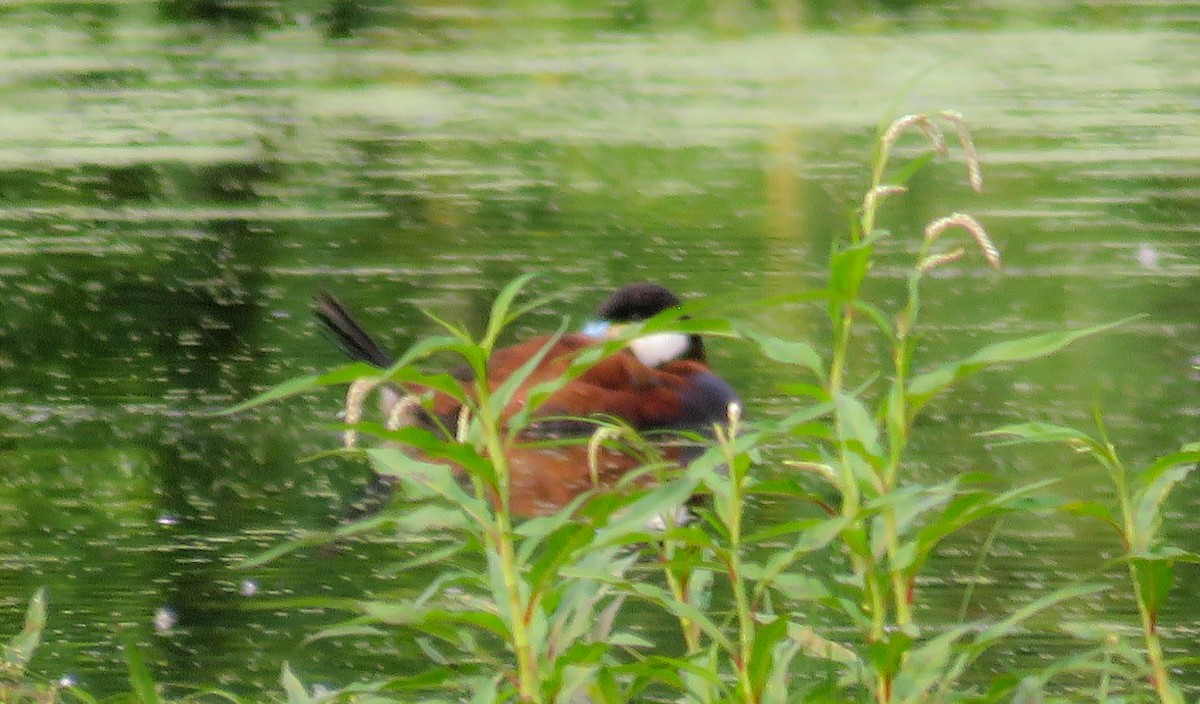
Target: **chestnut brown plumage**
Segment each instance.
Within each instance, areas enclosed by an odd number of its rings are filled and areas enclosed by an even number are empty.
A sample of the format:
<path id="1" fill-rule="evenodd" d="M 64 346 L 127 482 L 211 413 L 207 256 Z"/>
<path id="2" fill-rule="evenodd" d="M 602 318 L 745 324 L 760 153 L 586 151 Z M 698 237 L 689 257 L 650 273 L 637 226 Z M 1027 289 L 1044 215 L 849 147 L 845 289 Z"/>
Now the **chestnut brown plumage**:
<path id="1" fill-rule="evenodd" d="M 534 412 L 534 436 L 550 430 L 587 437 L 596 427 L 588 418 L 611 417 L 639 431 L 677 430 L 702 432 L 725 420 L 729 404 L 738 401 L 737 393 L 707 366 L 702 341 L 698 335 L 661 333 L 641 338 L 662 348 L 646 353 L 635 343 L 600 361 L 552 393 Z M 643 459 L 632 454 L 610 451 L 603 453 L 595 473 L 588 462 L 586 441 L 549 448 L 517 444 L 507 450 L 510 470 L 510 501 L 512 510 L 519 515 L 540 515 L 557 509 L 594 487 L 596 478 L 609 485 L 643 464 Z M 528 393 L 538 385 L 564 375 L 581 351 L 599 344 L 598 335 L 580 332 L 565 334 L 551 344 L 551 336 L 540 336 L 494 351 L 487 365 L 488 383 L 494 389 L 549 344 L 541 362 L 517 389 L 501 418 L 506 423 L 526 404 Z M 363 329 L 340 302 L 326 293 L 315 297 L 314 312 L 350 357 L 382 368 L 392 365 L 392 358 Z M 658 284 L 640 283 L 619 288 L 597 310 L 604 324 L 639 322 L 681 304 L 679 298 Z M 459 414 L 459 402 L 443 394 L 435 394 L 430 411 L 438 418 L 426 418 L 429 428 L 454 427 Z M 697 449 L 671 445 L 662 448 L 665 459 L 682 465 Z M 459 374 L 466 388 L 470 375 Z"/>

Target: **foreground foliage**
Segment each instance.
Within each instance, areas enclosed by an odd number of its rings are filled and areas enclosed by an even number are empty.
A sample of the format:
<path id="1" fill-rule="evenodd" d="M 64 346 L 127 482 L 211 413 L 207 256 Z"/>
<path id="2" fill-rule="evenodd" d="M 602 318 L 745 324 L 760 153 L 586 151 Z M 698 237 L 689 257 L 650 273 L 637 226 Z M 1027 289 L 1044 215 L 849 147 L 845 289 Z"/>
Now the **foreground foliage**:
<path id="1" fill-rule="evenodd" d="M 390 530 L 438 546 L 396 569 L 436 568 L 437 575 L 416 598 L 376 591 L 370 599 L 321 601 L 347 618 L 311 638 L 377 638 L 400 631 L 411 635 L 426 657 L 426 668 L 329 692 L 310 691 L 285 665 L 282 684 L 287 702 L 350 701 L 703 702 L 873 701 L 878 702 L 1036 701 L 1066 677 L 1082 699 L 1179 702 L 1156 622 L 1178 562 L 1198 558 L 1162 542 L 1162 504 L 1200 459 L 1196 444 L 1166 455 L 1139 473 L 1126 469 L 1098 421 L 1097 435 L 1034 421 L 996 429 L 990 436 L 1012 443 L 1061 442 L 1094 456 L 1114 486 L 1116 505 L 1056 501 L 1048 495 L 1049 480 L 1011 486 L 975 472 L 930 485 L 910 467 L 909 448 L 927 404 L 971 374 L 1053 353 L 1112 324 L 995 342 L 960 360 L 927 360 L 918 344 L 922 283 L 930 272 L 953 264 L 975 249 L 989 266 L 1000 267 L 1000 254 L 976 219 L 955 212 L 926 226 L 899 310 L 884 310 L 863 296 L 877 244 L 892 234 L 878 226 L 880 209 L 924 163 L 946 149 L 942 126 L 960 138 L 972 187 L 982 184 L 970 137 L 956 113 L 906 116 L 881 130 L 870 181 L 848 235 L 833 244 L 827 287 L 790 297 L 824 309 L 832 336 L 825 355 L 808 342 L 787 340 L 709 315 L 701 304 L 649 321 L 576 363 L 565 377 L 530 394 L 529 409 L 562 383 L 637 335 L 672 329 L 743 338 L 772 360 L 795 367 L 792 411 L 783 418 L 745 422 L 735 406 L 703 456 L 678 472 L 655 461 L 654 448 L 619 426 L 603 426 L 587 443 L 646 452 L 648 471 L 662 476 L 650 490 L 633 481 L 544 517 L 517 522 L 510 511 L 507 453 L 531 418 L 527 413 L 505 428 L 499 417 L 532 365 L 491 389 L 483 371 L 506 326 L 541 302 L 519 303 L 524 278 L 502 290 L 480 337 L 443 320 L 444 334 L 415 344 L 391 369 L 380 371 L 358 365 L 285 384 L 246 405 L 264 403 L 314 388 L 357 380 L 350 398 L 351 432 L 375 439 L 363 453 L 377 474 L 394 478 L 404 499 L 374 516 L 259 556 L 257 563 L 310 543 Z M 922 623 L 918 580 L 944 540 L 972 525 L 1012 514 L 1053 511 L 1090 517 L 1113 526 L 1129 576 L 1129 587 L 1101 581 L 1060 585 L 1027 604 L 982 622 Z M 1103 628 L 1061 623 L 1085 648 L 1038 671 L 988 677 L 974 667 L 980 657 L 1024 628 L 1056 628 L 1055 606 L 1111 588 L 1130 592 L 1140 615 L 1140 647 Z M 391 380 L 418 384 L 452 395 L 470 409 L 453 441 L 419 429 L 357 420 L 370 390 Z M 55 701 L 58 689 L 29 687 L 24 669 L 45 622 L 44 595 L 32 602 L 26 629 L 5 650 L 1 701 Z M 446 375 L 423 373 L 419 365 L 434 354 L 454 354 L 475 371 L 471 394 Z M 756 495 L 797 507 L 795 516 L 781 523 L 748 522 L 745 511 Z M 647 529 L 698 492 L 712 498 L 697 523 Z M 130 643 L 131 701 L 160 701 L 161 694 Z M 895 169 L 890 164 L 895 143 L 910 130 L 928 139 L 931 153 Z M 854 368 L 854 348 L 866 338 L 889 349 L 887 368 Z M 667 637 L 637 628 L 648 612 L 674 620 L 678 636 Z M 766 447 L 787 447 L 783 471 L 754 468 Z M 469 481 L 463 484 L 439 460 L 465 468 Z M 237 698 L 210 690 L 190 698 Z M 970 246 L 947 246 L 958 235 Z"/>

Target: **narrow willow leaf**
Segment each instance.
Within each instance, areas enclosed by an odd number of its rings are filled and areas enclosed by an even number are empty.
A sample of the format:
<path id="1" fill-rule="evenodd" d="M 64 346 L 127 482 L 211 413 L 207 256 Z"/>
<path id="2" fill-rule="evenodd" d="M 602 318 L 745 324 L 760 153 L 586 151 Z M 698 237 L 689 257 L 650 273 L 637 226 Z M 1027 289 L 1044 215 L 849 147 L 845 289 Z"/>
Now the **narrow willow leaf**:
<path id="1" fill-rule="evenodd" d="M 627 632 L 617 632 L 610 635 L 607 640 L 608 644 L 618 647 L 634 649 L 649 649 L 654 647 L 654 643 L 642 636 Z"/>
<path id="2" fill-rule="evenodd" d="M 777 644 L 787 636 L 788 619 L 783 617 L 777 617 L 770 622 L 758 624 L 754 631 L 750 656 L 746 668 L 753 689 L 758 692 L 763 691 L 775 664 L 774 655 Z"/>
<path id="3" fill-rule="evenodd" d="M 1149 477 L 1149 483 L 1137 491 L 1134 496 L 1134 534 L 1131 538 L 1131 549 L 1135 554 L 1149 551 L 1154 545 L 1162 519 L 1163 505 L 1174 487 L 1191 473 L 1195 468 L 1193 464 L 1177 465 L 1158 468 L 1155 474 Z"/>
<path id="4" fill-rule="evenodd" d="M 931 150 L 905 162 L 905 164 L 891 173 L 888 178 L 888 182 L 894 184 L 903 186 L 919 171 L 934 160 L 938 155 L 937 150 Z"/>
<path id="5" fill-rule="evenodd" d="M 914 520 L 925 513 L 944 506 L 955 497 L 959 487 L 959 478 L 955 477 L 944 483 L 932 486 L 913 484 L 900 487 L 882 496 L 872 499 L 865 504 L 866 508 L 873 510 L 890 508 L 895 518 L 897 535 L 903 535 Z"/>
<path id="6" fill-rule="evenodd" d="M 457 555 L 466 549 L 466 545 L 461 543 L 456 543 L 436 549 L 424 552 L 390 567 L 382 573 L 388 575 L 397 575 L 437 563 L 448 563 Z"/>
<path id="7" fill-rule="evenodd" d="M 1154 559 L 1134 558 L 1131 563 L 1140 589 L 1139 596 L 1152 618 L 1152 624 L 1166 601 L 1174 580 L 1174 569 L 1171 561 L 1164 559 Z"/>
<path id="8" fill-rule="evenodd" d="M 135 699 L 140 704 L 157 704 L 161 701 L 154 681 L 145 661 L 144 655 L 132 635 L 126 634 L 122 641 L 122 648 L 124 652 L 130 686 Z"/>
<path id="9" fill-rule="evenodd" d="M 511 373 L 499 387 L 493 390 L 489 400 L 490 411 L 497 419 L 506 407 L 515 399 L 515 394 L 542 362 L 551 349 L 558 343 L 565 331 L 565 320 L 557 330 L 536 353 L 527 359 L 518 369 Z"/>
<path id="10" fill-rule="evenodd" d="M 370 625 L 365 625 L 356 620 L 323 629 L 306 637 L 302 642 L 307 645 L 321 640 L 339 638 L 381 637 L 389 635 L 389 631 Z"/>
<path id="11" fill-rule="evenodd" d="M 428 488 L 449 501 L 470 516 L 478 526 L 490 526 L 492 522 L 489 510 L 485 502 L 465 492 L 448 467 L 444 465 L 417 460 L 402 451 L 390 448 L 374 448 L 367 451 L 374 470 L 381 475 L 398 477 L 403 481 L 416 482 Z"/>
<path id="12" fill-rule="evenodd" d="M 653 519 L 664 519 L 668 527 L 673 521 L 669 518 L 674 516 L 679 508 L 695 493 L 698 480 L 690 474 L 664 483 L 652 489 L 629 504 L 605 526 L 598 530 L 594 541 L 594 545 L 604 545 L 627 544 L 631 539 L 642 540 L 648 530 L 647 525 Z"/>
<path id="13" fill-rule="evenodd" d="M 1105 523 L 1116 531 L 1118 535 L 1122 535 L 1122 527 L 1114 516 L 1110 507 L 1100 502 L 1077 501 L 1063 504 L 1059 509 L 1067 513 L 1078 516 L 1097 519 Z"/>
<path id="14" fill-rule="evenodd" d="M 518 563 L 529 566 L 527 579 L 532 593 L 540 593 L 544 588 L 553 591 L 551 583 L 558 576 L 560 567 L 572 561 L 580 550 L 595 547 L 592 541 L 595 534 L 592 526 L 570 523 L 549 534 L 542 544 L 536 559 L 528 555 Z"/>
<path id="15" fill-rule="evenodd" d="M 917 534 L 915 550 L 909 555 L 913 561 L 909 574 L 915 574 L 925 562 L 942 539 L 981 519 L 1020 508 L 1026 508 L 1022 503 L 1037 492 L 1057 482 L 1057 479 L 1048 479 L 1020 486 L 997 495 L 980 491 L 961 494 L 948 503 L 940 515 L 922 527 Z"/>
<path id="16" fill-rule="evenodd" d="M 631 592 L 659 606 L 669 612 L 677 618 L 696 624 L 705 634 L 728 652 L 734 652 L 736 647 L 721 628 L 709 618 L 707 614 L 692 604 L 679 601 L 668 591 L 656 585 L 640 582 L 626 583 L 626 588 Z"/>
<path id="17" fill-rule="evenodd" d="M 953 646 L 971 630 L 971 626 L 961 625 L 952 628 L 909 649 L 893 682 L 893 701 L 898 702 L 911 702 L 915 704 L 930 700 L 931 689 L 944 683 L 951 684 L 956 680 L 964 665 Z"/>
<path id="18" fill-rule="evenodd" d="M 845 442 L 856 441 L 871 458 L 880 459 L 879 434 L 879 429 L 867 408 L 858 398 L 847 394 L 840 394 L 834 401 L 841 420 L 840 427 L 842 431 L 841 440 Z"/>
<path id="19" fill-rule="evenodd" d="M 510 315 L 510 310 L 515 299 L 526 285 L 536 276 L 530 272 L 510 281 L 497 295 L 493 302 L 486 332 L 482 341 L 482 347 L 489 352 L 493 347 L 501 332 L 513 319 Z"/>
<path id="20" fill-rule="evenodd" d="M 1161 474 L 1178 466 L 1184 464 L 1192 465 L 1193 470 L 1200 461 L 1200 450 L 1184 450 L 1178 452 L 1172 453 L 1156 459 L 1141 475 L 1140 481 L 1144 484 L 1148 484 L 1157 480 Z"/>
<path id="21" fill-rule="evenodd" d="M 506 624 L 497 614 L 473 609 L 459 610 L 417 606 L 409 602 L 377 601 L 363 601 L 358 604 L 364 614 L 378 622 L 394 626 L 408 626 L 424 630 L 429 629 L 436 633 L 437 627 L 447 625 L 457 628 L 464 626 L 478 627 L 506 640 L 512 637 Z"/>
<path id="22" fill-rule="evenodd" d="M 1200 554 L 1171 546 L 1163 545 L 1157 545 L 1151 550 L 1142 555 L 1137 556 L 1147 559 L 1152 559 L 1165 560 L 1173 562 L 1184 562 L 1192 564 L 1200 563 Z"/>
<path id="23" fill-rule="evenodd" d="M 26 666 L 41 642 L 41 637 L 46 625 L 46 589 L 40 588 L 35 592 L 28 605 L 22 631 L 3 648 L 3 661 L 0 665 L 4 666 L 6 673 L 18 679 L 24 672 Z"/>
<path id="24" fill-rule="evenodd" d="M 463 381 L 448 373 L 442 372 L 431 374 L 427 374 L 412 366 L 401 366 L 397 365 L 384 372 L 382 377 L 409 390 L 424 389 L 436 391 L 452 398 L 461 403 L 465 403 L 469 400 Z"/>
<path id="25" fill-rule="evenodd" d="M 391 517 L 400 533 L 411 536 L 432 535 L 439 537 L 451 536 L 462 530 L 469 530 L 474 526 L 468 514 L 458 507 L 450 507 L 429 503 L 424 503 L 399 512 L 391 513 Z"/>
<path id="26" fill-rule="evenodd" d="M 1086 447 L 1098 453 L 1103 452 L 1100 443 L 1089 435 L 1074 428 L 1041 422 L 1029 422 L 1003 426 L 981 433 L 985 437 L 998 437 L 1009 438 L 1005 444 L 1046 443 L 1062 443 L 1079 446 Z"/>
<path id="27" fill-rule="evenodd" d="M 453 440 L 447 440 L 421 427 L 407 426 L 392 430 L 367 423 L 354 426 L 388 441 L 405 445 L 419 450 L 431 459 L 445 460 L 466 470 L 471 474 L 482 478 L 493 484 L 495 479 L 494 467 L 489 459 L 480 454 L 473 446 Z"/>
<path id="28" fill-rule="evenodd" d="M 856 294 L 865 278 L 873 249 L 870 245 L 851 245 L 837 252 L 831 257 L 829 285 L 831 291 L 839 298 L 851 299 L 856 298 Z"/>
<path id="29" fill-rule="evenodd" d="M 773 585 L 780 593 L 785 595 L 788 599 L 798 601 L 819 601 L 828 598 L 832 593 L 829 587 L 822 581 L 808 576 L 789 572 L 785 572 L 775 576 L 772 581 Z"/>
<path id="30" fill-rule="evenodd" d="M 282 667 L 281 678 L 281 683 L 287 698 L 287 704 L 311 704 L 313 700 L 304 685 L 292 670 L 289 664 L 285 662 Z"/>
<path id="31" fill-rule="evenodd" d="M 812 626 L 802 625 L 794 622 L 788 624 L 788 638 L 799 645 L 803 651 L 812 657 L 857 667 L 861 665 L 858 657 L 852 649 L 822 636 Z"/>
<path id="32" fill-rule="evenodd" d="M 772 551 L 760 574 L 753 578 L 763 582 L 767 586 L 772 586 L 778 576 L 785 572 L 802 557 L 820 550 L 842 535 L 847 526 L 852 523 L 852 517 L 838 516 L 827 520 L 801 521 L 806 525 L 796 537 L 792 546 L 785 550 L 781 549 Z M 780 591 L 785 589 L 785 584 L 774 584 Z"/>
<path id="33" fill-rule="evenodd" d="M 898 672 L 905 657 L 912 647 L 913 640 L 911 636 L 904 631 L 896 630 L 889 630 L 884 632 L 881 638 L 870 642 L 865 649 L 869 661 L 876 673 L 882 673 L 890 679 Z"/>
<path id="34" fill-rule="evenodd" d="M 261 566 L 274 560 L 281 556 L 303 548 L 327 544 L 333 539 L 332 533 L 323 532 L 315 532 L 307 534 L 300 538 L 292 539 L 274 546 L 263 552 L 245 559 L 235 566 L 239 569 L 249 569 Z"/>
<path id="35" fill-rule="evenodd" d="M 324 374 L 310 375 L 287 380 L 251 398 L 224 409 L 216 411 L 212 414 L 218 416 L 236 414 L 252 408 L 285 398 L 328 386 L 345 384 L 361 378 L 382 376 L 382 371 L 368 364 L 360 362 L 344 366 Z"/>
<path id="36" fill-rule="evenodd" d="M 759 348 L 767 358 L 780 362 L 800 366 L 810 371 L 821 381 L 825 381 L 824 362 L 820 355 L 813 346 L 803 342 L 787 340 L 742 329 L 743 335 L 758 344 Z"/>
<path id="37" fill-rule="evenodd" d="M 1044 595 L 1020 607 L 1003 619 L 982 630 L 974 640 L 974 646 L 978 653 L 995 643 L 1013 633 L 1022 622 L 1066 600 L 1093 595 L 1109 589 L 1109 585 L 1093 584 L 1078 584 L 1061 588 Z"/>
<path id="38" fill-rule="evenodd" d="M 1064 622 L 1059 624 L 1059 628 L 1073 637 L 1083 640 L 1098 642 L 1104 642 L 1110 640 L 1117 640 L 1126 629 L 1124 624 L 1097 622 Z"/>
<path id="39" fill-rule="evenodd" d="M 1137 316 L 1078 330 L 1048 333 L 1020 339 L 1000 342 L 985 347 L 964 359 L 944 364 L 931 371 L 914 377 L 909 385 L 908 393 L 910 401 L 910 421 L 924 405 L 938 393 L 955 382 L 975 372 L 999 364 L 1027 361 L 1052 354 L 1083 338 L 1109 330 L 1133 320 Z"/>
<path id="40" fill-rule="evenodd" d="M 874 322 L 879 331 L 890 341 L 895 342 L 896 334 L 888 314 L 881 309 L 862 300 L 856 300 L 851 304 L 851 308 L 857 313 L 863 313 L 870 321 Z"/>

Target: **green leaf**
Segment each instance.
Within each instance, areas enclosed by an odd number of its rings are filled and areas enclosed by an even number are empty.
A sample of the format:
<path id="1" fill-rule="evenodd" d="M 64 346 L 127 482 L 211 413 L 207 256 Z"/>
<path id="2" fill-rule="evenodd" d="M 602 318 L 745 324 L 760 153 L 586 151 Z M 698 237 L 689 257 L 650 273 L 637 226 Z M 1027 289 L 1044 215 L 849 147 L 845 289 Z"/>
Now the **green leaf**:
<path id="1" fill-rule="evenodd" d="M 1200 462 L 1200 450 L 1192 450 L 1184 449 L 1184 450 L 1166 455 L 1157 459 L 1142 473 L 1141 480 L 1144 485 L 1154 482 L 1164 473 L 1182 464 L 1189 464 L 1193 470 L 1196 464 Z"/>
<path id="2" fill-rule="evenodd" d="M 389 635 L 389 631 L 373 626 L 363 624 L 357 620 L 325 628 L 304 638 L 302 642 L 306 645 L 322 640 L 338 638 L 349 638 L 380 637 Z"/>
<path id="3" fill-rule="evenodd" d="M 788 618 L 777 617 L 768 623 L 758 624 L 754 631 L 749 660 L 746 669 L 750 679 L 751 685 L 756 692 L 762 692 L 771 673 L 774 665 L 774 654 L 776 645 L 787 636 Z"/>
<path id="4" fill-rule="evenodd" d="M 801 366 L 810 371 L 824 383 L 825 378 L 824 363 L 820 355 L 814 347 L 804 342 L 786 340 L 772 336 L 757 333 L 747 329 L 739 329 L 742 334 L 756 343 L 766 357 L 775 361 Z"/>
<path id="5" fill-rule="evenodd" d="M 1097 519 L 1105 523 L 1116 531 L 1119 536 L 1123 537 L 1122 527 L 1113 514 L 1110 507 L 1100 502 L 1076 501 L 1063 504 L 1059 509 L 1065 512 L 1077 516 Z"/>
<path id="6" fill-rule="evenodd" d="M 788 638 L 799 645 L 803 651 L 812 657 L 835 662 L 856 667 L 861 666 L 858 657 L 853 650 L 841 644 L 823 637 L 810 626 L 793 623 L 788 624 Z"/>
<path id="7" fill-rule="evenodd" d="M 993 624 L 982 630 L 974 640 L 974 647 L 977 652 L 981 652 L 1000 640 L 1012 634 L 1021 623 L 1057 604 L 1070 599 L 1093 595 L 1109 589 L 1109 585 L 1093 584 L 1077 584 L 1055 590 L 1036 599 L 1018 608 L 1002 620 Z"/>
<path id="8" fill-rule="evenodd" d="M 910 421 L 924 405 L 938 393 L 955 382 L 973 373 L 994 365 L 1027 361 L 1054 353 L 1082 338 L 1112 329 L 1133 320 L 1138 316 L 1077 330 L 1048 333 L 1015 340 L 1010 340 L 989 345 L 964 359 L 944 364 L 929 372 L 916 376 L 909 384 L 908 393 L 910 401 Z"/>
<path id="9" fill-rule="evenodd" d="M 399 626 L 408 626 L 437 633 L 440 626 L 447 625 L 457 628 L 464 626 L 471 626 L 482 629 L 506 641 L 512 638 L 507 625 L 496 613 L 481 611 L 474 608 L 452 609 L 418 606 L 410 602 L 392 601 L 361 601 L 358 606 L 369 618 L 386 625 Z"/>
<path id="10" fill-rule="evenodd" d="M 787 432 L 807 427 L 810 422 L 828 415 L 834 410 L 834 403 L 824 402 L 818 404 L 802 407 L 780 420 L 776 427 L 782 432 Z M 813 434 L 824 437 L 828 434 L 814 432 Z"/>
<path id="11" fill-rule="evenodd" d="M 1010 438 L 1005 444 L 1048 443 L 1060 443 L 1085 447 L 1099 454 L 1103 453 L 1101 444 L 1086 433 L 1070 427 L 1042 422 L 1028 422 L 1003 426 L 979 434 L 988 438 L 990 436 Z"/>
<path id="12" fill-rule="evenodd" d="M 551 585 L 557 577 L 561 566 L 573 560 L 580 549 L 594 548 L 592 541 L 595 534 L 592 526 L 568 522 L 549 534 L 543 542 L 536 560 L 527 555 L 521 558 L 519 564 L 528 565 L 528 581 L 531 594 L 537 594 L 543 590 L 554 591 Z M 560 511 L 565 515 L 570 515 L 565 511 Z M 522 545 L 523 551 L 526 546 Z"/>
<path id="13" fill-rule="evenodd" d="M 679 619 L 694 623 L 710 638 L 728 652 L 735 652 L 736 645 L 729 639 L 721 628 L 714 623 L 705 612 L 691 604 L 677 600 L 671 593 L 660 587 L 648 583 L 634 582 L 626 586 L 632 593 L 658 605 Z"/>
<path id="14" fill-rule="evenodd" d="M 449 501 L 470 516 L 478 526 L 490 526 L 492 522 L 486 502 L 466 493 L 453 475 L 449 467 L 441 464 L 425 462 L 412 458 L 405 452 L 391 448 L 372 448 L 366 452 L 374 470 L 381 475 L 394 476 L 406 482 L 415 482 L 431 490 Z"/>
<path id="15" fill-rule="evenodd" d="M 534 276 L 531 272 L 518 277 L 506 285 L 495 298 L 492 306 L 487 329 L 480 345 L 490 353 L 502 331 L 516 316 L 510 316 L 510 310 L 516 297 Z"/>
<path id="16" fill-rule="evenodd" d="M 788 572 L 777 574 L 772 580 L 772 586 L 789 599 L 795 601 L 818 601 L 828 598 L 832 593 L 829 587 L 821 580 L 805 575 Z"/>
<path id="17" fill-rule="evenodd" d="M 514 399 L 516 393 L 529 377 L 538 367 L 552 348 L 558 343 L 566 329 L 566 321 L 562 322 L 557 330 L 536 353 L 525 361 L 518 369 L 511 373 L 499 387 L 493 390 L 489 400 L 489 411 L 497 418 L 501 416 L 504 410 Z M 535 410 L 530 408 L 527 413 Z M 513 428 L 514 432 L 520 428 Z"/>
<path id="18" fill-rule="evenodd" d="M 979 491 L 960 494 L 947 504 L 941 514 L 920 529 L 911 555 L 912 563 L 910 574 L 916 574 L 941 540 L 975 521 L 1000 513 L 1018 509 L 1036 492 L 1057 482 L 1057 479 L 1049 479 L 1020 486 L 997 495 Z"/>
<path id="19" fill-rule="evenodd" d="M 1171 463 L 1165 464 L 1155 463 L 1153 473 L 1148 472 L 1142 479 L 1149 482 L 1134 494 L 1134 534 L 1131 538 L 1131 549 L 1134 554 L 1146 553 L 1153 548 L 1161 522 L 1163 505 L 1174 487 L 1195 469 L 1195 465 Z"/>
<path id="20" fill-rule="evenodd" d="M 291 669 L 289 664 L 285 662 L 282 667 L 281 678 L 281 683 L 287 698 L 287 704 L 310 704 L 314 701 L 303 684 Z"/>
<path id="21" fill-rule="evenodd" d="M 304 535 L 303 537 L 286 541 L 256 555 L 247 558 L 237 564 L 237 569 L 249 569 L 261 566 L 281 556 L 303 548 L 326 544 L 332 540 L 332 534 L 325 532 L 315 532 Z"/>
<path id="22" fill-rule="evenodd" d="M 964 659 L 954 649 L 954 645 L 972 629 L 968 624 L 953 627 L 942 633 L 909 649 L 893 684 L 893 701 L 898 702 L 925 702 L 931 699 L 930 690 L 942 683 L 952 683 L 961 672 L 965 664 Z"/>
<path id="23" fill-rule="evenodd" d="M 859 399 L 851 395 L 842 393 L 835 400 L 836 407 L 841 420 L 840 426 L 842 433 L 840 440 L 847 443 L 853 441 L 865 451 L 870 459 L 880 460 L 879 430 L 871 414 Z"/>
<path id="24" fill-rule="evenodd" d="M 934 160 L 937 156 L 937 152 L 932 149 L 907 161 L 904 165 L 892 172 L 888 178 L 888 183 L 903 186 L 919 171 Z"/>
<path id="25" fill-rule="evenodd" d="M 666 525 L 670 526 L 673 522 L 670 518 L 695 492 L 698 481 L 695 477 L 688 475 L 665 482 L 645 493 L 629 504 L 605 526 L 599 529 L 594 540 L 594 545 L 604 545 L 627 544 L 631 538 L 641 540 L 648 532 L 647 523 L 653 519 L 665 519 Z"/>
<path id="26" fill-rule="evenodd" d="M 285 381 L 247 400 L 214 412 L 216 416 L 229 415 L 241 412 L 248 409 L 319 388 L 348 383 L 360 378 L 382 376 L 380 370 L 366 363 L 359 362 L 344 366 L 323 374 L 303 376 Z"/>
<path id="27" fill-rule="evenodd" d="M 28 605 L 22 631 L 3 648 L 3 663 L 5 671 L 17 678 L 23 674 L 27 665 L 40 643 L 42 634 L 46 625 L 46 589 L 40 588 L 35 592 Z"/>
<path id="28" fill-rule="evenodd" d="M 820 550 L 839 537 L 853 521 L 852 517 L 838 516 L 824 520 L 809 520 L 796 522 L 803 525 L 792 546 L 787 549 L 772 550 L 760 573 L 746 576 L 768 586 L 772 586 L 791 596 L 786 590 L 786 583 L 779 580 L 780 576 L 802 557 Z"/>
<path id="29" fill-rule="evenodd" d="M 390 567 L 383 573 L 389 575 L 395 575 L 407 572 L 433 564 L 448 562 L 467 547 L 461 543 L 455 543 L 433 550 L 424 552 Z"/>
<path id="30" fill-rule="evenodd" d="M 868 657 L 876 672 L 885 675 L 890 680 L 894 674 L 898 672 L 905 656 L 912 647 L 912 637 L 900 630 L 892 630 L 884 633 L 882 638 L 869 643 L 866 649 Z"/>
<path id="31" fill-rule="evenodd" d="M 122 640 L 122 644 L 125 657 L 130 685 L 137 702 L 141 704 L 158 704 L 160 700 L 155 683 L 147 666 L 142 652 L 132 635 L 126 634 Z"/>
<path id="32" fill-rule="evenodd" d="M 1135 577 L 1139 586 L 1139 597 L 1150 614 L 1153 621 L 1165 603 L 1174 580 L 1174 570 L 1170 560 L 1164 559 L 1155 559 L 1133 558 L 1132 563 Z"/>
<path id="33" fill-rule="evenodd" d="M 852 245 L 834 253 L 830 262 L 830 271 L 829 286 L 836 298 L 849 300 L 855 299 L 868 270 L 873 248 L 869 245 Z M 830 306 L 832 310 L 836 310 L 836 302 Z"/>
<path id="34" fill-rule="evenodd" d="M 1064 622 L 1059 624 L 1059 628 L 1073 637 L 1083 640 L 1092 641 L 1103 643 L 1110 640 L 1115 641 L 1119 639 L 1126 626 L 1122 624 L 1089 621 L 1087 622 Z"/>

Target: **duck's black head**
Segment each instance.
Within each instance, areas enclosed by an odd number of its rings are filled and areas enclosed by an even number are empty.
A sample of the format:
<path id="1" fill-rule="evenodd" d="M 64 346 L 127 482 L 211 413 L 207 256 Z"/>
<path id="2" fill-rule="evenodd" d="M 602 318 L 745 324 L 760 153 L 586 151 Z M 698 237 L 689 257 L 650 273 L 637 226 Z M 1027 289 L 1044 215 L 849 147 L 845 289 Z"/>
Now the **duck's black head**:
<path id="1" fill-rule="evenodd" d="M 660 285 L 652 283 L 637 283 L 624 286 L 612 294 L 599 308 L 600 328 L 590 325 L 590 329 L 598 331 L 600 337 L 613 333 L 608 324 L 618 325 L 644 321 L 664 311 L 679 307 L 682 303 L 681 299 L 668 289 Z M 647 366 L 656 367 L 680 359 L 705 360 L 703 344 L 698 334 L 663 332 L 649 334 L 636 338 L 629 343 L 629 347 L 638 360 Z"/>
<path id="2" fill-rule="evenodd" d="M 652 283 L 637 283 L 624 286 L 612 294 L 598 309 L 598 314 L 601 319 L 616 323 L 628 323 L 646 320 L 666 310 L 680 306 L 682 302 L 675 294 L 665 287 Z"/>

